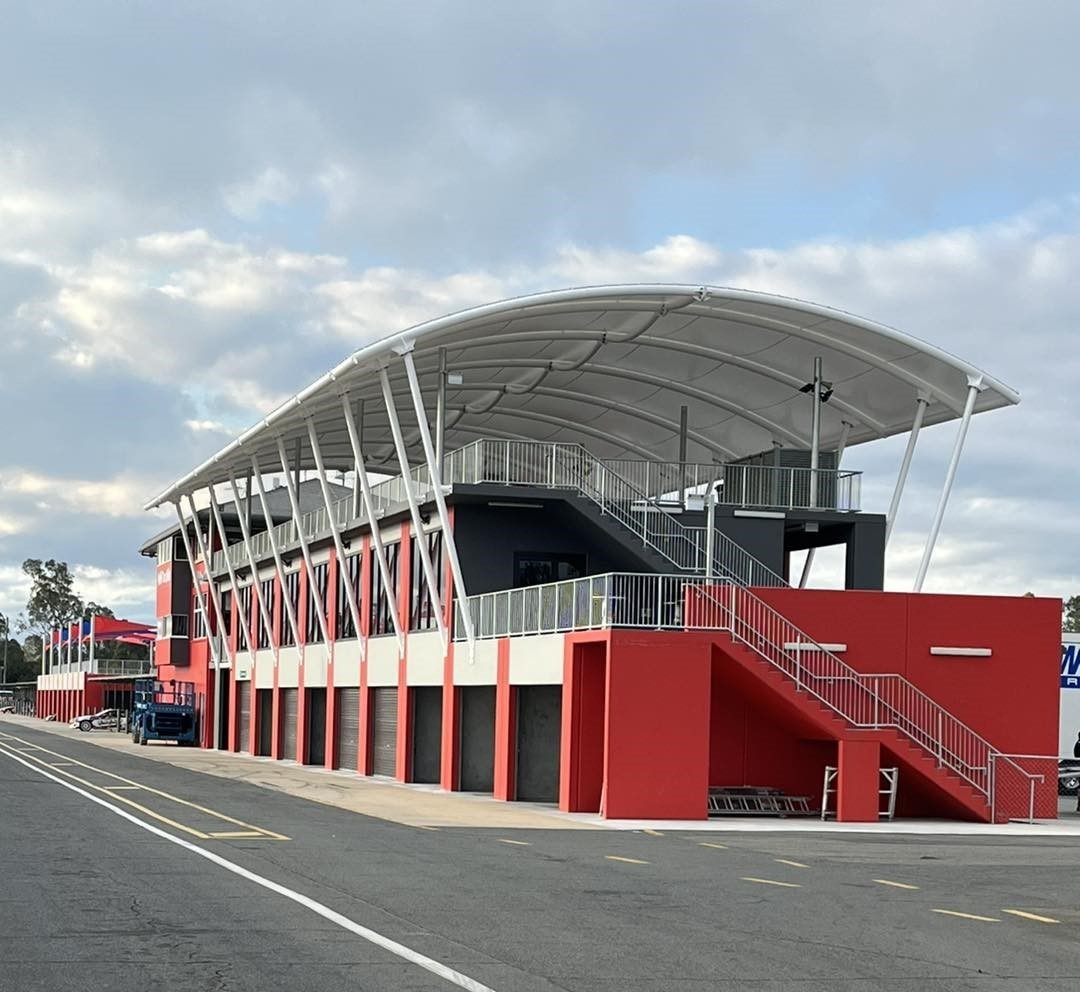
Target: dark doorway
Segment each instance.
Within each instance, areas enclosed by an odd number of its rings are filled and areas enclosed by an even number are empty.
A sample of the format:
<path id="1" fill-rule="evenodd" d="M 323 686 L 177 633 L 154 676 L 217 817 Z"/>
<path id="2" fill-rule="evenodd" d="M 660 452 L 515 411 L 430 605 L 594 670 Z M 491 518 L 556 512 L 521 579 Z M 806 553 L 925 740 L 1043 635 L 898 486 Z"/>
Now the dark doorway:
<path id="1" fill-rule="evenodd" d="M 461 747 L 460 787 L 462 791 L 492 793 L 494 788 L 494 743 L 496 686 L 465 686 L 460 689 L 460 723 Z"/>
<path id="2" fill-rule="evenodd" d="M 306 765 L 325 765 L 326 715 L 326 688 L 309 688 L 305 690 L 306 696 L 305 718 L 306 730 Z"/>
<path id="3" fill-rule="evenodd" d="M 413 735 L 412 780 L 419 783 L 439 784 L 441 777 L 442 695 L 442 688 L 438 686 L 424 686 L 411 689 L 413 708 Z"/>
<path id="4" fill-rule="evenodd" d="M 221 750 L 228 750 L 228 745 L 230 714 L 229 702 L 231 670 L 222 668 L 220 672 L 220 685 L 218 689 L 218 696 L 217 703 L 219 718 L 217 748 Z"/>
<path id="5" fill-rule="evenodd" d="M 517 744 L 516 799 L 539 802 L 555 802 L 558 798 L 561 726 L 562 685 L 517 686 Z"/>
<path id="6" fill-rule="evenodd" d="M 271 689 L 256 689 L 257 718 L 257 755 L 269 757 L 272 753 L 273 707 L 273 693 Z"/>

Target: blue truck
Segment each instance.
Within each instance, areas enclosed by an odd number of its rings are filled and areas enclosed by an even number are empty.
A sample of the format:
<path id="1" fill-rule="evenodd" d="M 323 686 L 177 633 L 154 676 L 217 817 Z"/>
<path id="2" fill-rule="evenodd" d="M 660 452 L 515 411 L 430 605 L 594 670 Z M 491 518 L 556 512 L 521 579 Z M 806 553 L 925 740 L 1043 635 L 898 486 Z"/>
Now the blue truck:
<path id="1" fill-rule="evenodd" d="M 134 685 L 131 731 L 132 741 L 137 744 L 145 745 L 151 740 L 173 741 L 182 746 L 193 746 L 196 740 L 197 724 L 194 684 L 189 682 L 163 681 L 148 678 L 137 680 Z"/>

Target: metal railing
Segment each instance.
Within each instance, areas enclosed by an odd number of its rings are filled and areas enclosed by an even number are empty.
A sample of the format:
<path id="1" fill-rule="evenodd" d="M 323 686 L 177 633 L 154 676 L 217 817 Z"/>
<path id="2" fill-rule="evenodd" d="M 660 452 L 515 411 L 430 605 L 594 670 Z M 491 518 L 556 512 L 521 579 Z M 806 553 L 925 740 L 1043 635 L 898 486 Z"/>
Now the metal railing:
<path id="1" fill-rule="evenodd" d="M 687 495 L 700 494 L 714 486 L 723 505 L 785 509 L 809 506 L 811 469 L 766 466 L 652 462 L 641 460 L 599 460 L 581 445 L 495 439 L 481 439 L 445 455 L 443 485 L 489 483 L 580 491 L 680 569 L 704 571 L 705 543 L 702 528 L 686 528 L 669 510 Z M 784 580 L 723 535 L 717 534 L 714 568 L 721 575 L 738 576 L 751 585 L 782 585 Z M 846 511 L 859 509 L 861 474 L 818 469 L 819 507 Z M 273 528 L 279 548 L 290 548 L 298 543 L 298 525 L 309 541 L 329 534 L 327 511 L 322 507 Z M 372 496 L 377 517 L 406 502 L 404 479 L 398 476 L 373 485 Z M 248 564 L 242 542 L 213 554 L 212 570 L 216 574 L 224 570 L 226 552 L 235 569 Z M 352 496 L 332 505 L 338 527 L 366 521 L 366 514 L 354 517 Z M 433 486 L 426 465 L 419 465 L 408 473 L 420 500 L 429 497 Z M 252 537 L 252 549 L 259 560 L 271 554 L 269 535 L 265 530 Z"/>
<path id="2" fill-rule="evenodd" d="M 726 631 L 787 677 L 798 689 L 815 698 L 855 729 L 895 729 L 944 767 L 954 772 L 989 800 L 991 793 L 991 763 L 996 751 L 986 740 L 899 674 L 864 674 L 856 671 L 752 592 L 738 583 L 695 576 L 611 573 L 555 583 L 478 595 L 456 605 L 455 638 L 461 639 L 460 610 L 469 609 L 477 639 L 612 628 Z"/>

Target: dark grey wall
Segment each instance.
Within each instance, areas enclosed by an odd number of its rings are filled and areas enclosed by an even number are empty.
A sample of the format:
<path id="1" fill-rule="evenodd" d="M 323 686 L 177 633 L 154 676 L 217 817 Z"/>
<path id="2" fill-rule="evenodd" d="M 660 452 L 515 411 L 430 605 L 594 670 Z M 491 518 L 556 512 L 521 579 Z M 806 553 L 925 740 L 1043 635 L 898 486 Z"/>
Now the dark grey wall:
<path id="1" fill-rule="evenodd" d="M 486 503 L 456 503 L 454 511 L 454 532 L 466 587 L 470 595 L 510 588 L 514 585 L 514 557 L 517 552 L 563 552 L 586 555 L 586 574 L 597 574 L 609 571 L 652 571 L 642 560 L 630 554 L 571 507 L 560 501 L 549 501 L 541 509 L 526 508 L 518 509 L 490 507 Z"/>
<path id="2" fill-rule="evenodd" d="M 460 732 L 461 736 L 460 787 L 463 792 L 493 792 L 494 774 L 495 686 L 465 686 L 460 689 Z"/>
<path id="3" fill-rule="evenodd" d="M 440 782 L 441 760 L 442 697 L 442 688 L 438 686 L 424 686 L 412 688 L 413 727 L 412 778 L 413 782 L 435 784 Z"/>
<path id="4" fill-rule="evenodd" d="M 516 798 L 523 801 L 554 802 L 558 799 L 561 730 L 562 685 L 539 685 L 517 687 L 517 743 Z"/>
<path id="5" fill-rule="evenodd" d="M 884 585 L 885 516 L 856 517 L 851 526 L 846 548 L 845 587 L 849 589 L 882 590 Z"/>

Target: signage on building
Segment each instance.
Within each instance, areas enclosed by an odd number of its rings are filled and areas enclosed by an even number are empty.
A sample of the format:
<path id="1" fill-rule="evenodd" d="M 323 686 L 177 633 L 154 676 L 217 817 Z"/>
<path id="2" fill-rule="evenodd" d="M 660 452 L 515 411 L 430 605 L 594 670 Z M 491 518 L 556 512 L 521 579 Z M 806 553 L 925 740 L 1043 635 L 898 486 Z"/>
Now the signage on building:
<path id="1" fill-rule="evenodd" d="M 1080 643 L 1062 643 L 1060 678 L 1060 685 L 1062 689 L 1080 689 Z"/>

